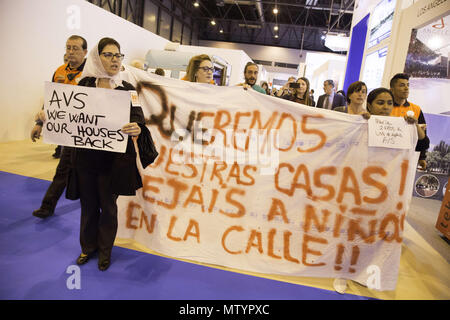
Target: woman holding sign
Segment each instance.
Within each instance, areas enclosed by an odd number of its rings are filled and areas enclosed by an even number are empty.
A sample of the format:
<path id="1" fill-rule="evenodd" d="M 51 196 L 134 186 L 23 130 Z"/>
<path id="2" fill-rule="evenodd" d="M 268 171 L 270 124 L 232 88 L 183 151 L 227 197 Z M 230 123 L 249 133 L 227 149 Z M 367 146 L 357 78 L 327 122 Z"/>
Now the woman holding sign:
<path id="1" fill-rule="evenodd" d="M 394 99 L 393 95 L 390 90 L 381 87 L 373 90 L 370 93 L 367 97 L 367 111 L 370 113 L 367 115 L 363 114 L 365 119 L 369 119 L 370 115 L 385 116 L 390 116 L 392 110 L 394 105 Z M 428 149 L 429 141 L 428 137 L 425 134 L 422 127 L 417 123 L 417 119 L 410 115 L 406 115 L 404 120 L 411 124 L 415 124 L 417 129 L 418 135 L 418 140 L 416 148 L 416 151 L 420 151 L 423 147 L 424 148 Z M 345 293 L 347 286 L 347 279 L 338 278 L 333 281 L 333 286 L 336 291 L 341 294 Z M 353 84 L 348 88 L 348 97 L 350 100 L 353 95 L 351 92 L 350 88 Z M 349 111 L 351 108 L 349 103 Z"/>
<path id="2" fill-rule="evenodd" d="M 135 195 L 135 191 L 142 186 L 142 181 L 137 168 L 136 161 L 137 154 L 135 150 L 133 139 L 137 141 L 141 161 L 144 168 L 156 158 L 157 154 L 149 132 L 145 125 L 145 121 L 142 109 L 133 99 L 131 105 L 129 119 L 124 119 L 124 125 L 121 130 L 128 140 L 125 153 L 110 152 L 101 150 L 78 148 L 74 150 L 72 158 L 73 168 L 70 176 L 67 197 L 74 200 L 79 197 L 81 204 L 81 214 L 80 241 L 82 252 L 77 260 L 77 264 L 81 265 L 86 263 L 94 253 L 98 251 L 98 267 L 102 272 L 109 267 L 111 260 L 111 253 L 117 230 L 117 207 L 116 202 L 118 195 Z M 127 82 L 120 80 L 119 74 L 124 56 L 120 51 L 120 45 L 116 40 L 109 38 L 104 38 L 90 51 L 83 73 L 83 77 L 78 84 L 82 86 L 131 91 L 135 90 L 133 86 Z M 147 147 L 142 147 L 144 142 Z"/>
<path id="3" fill-rule="evenodd" d="M 394 98 L 392 92 L 389 90 L 383 87 L 372 90 L 368 96 L 367 101 L 367 111 L 372 115 L 386 116 L 390 116 L 392 110 L 394 105 Z M 418 136 L 418 140 L 416 151 L 419 151 L 426 147 L 428 150 L 429 140 L 424 131 L 424 127 L 418 124 L 418 122 L 414 115 L 407 114 L 404 119 L 410 124 L 415 124 L 417 129 Z"/>

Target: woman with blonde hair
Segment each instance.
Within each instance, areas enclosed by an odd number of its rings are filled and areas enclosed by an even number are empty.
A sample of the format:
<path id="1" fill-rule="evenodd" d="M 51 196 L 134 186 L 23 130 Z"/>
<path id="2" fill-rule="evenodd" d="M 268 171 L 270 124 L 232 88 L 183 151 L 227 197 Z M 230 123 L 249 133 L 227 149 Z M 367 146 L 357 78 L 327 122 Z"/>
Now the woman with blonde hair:
<path id="1" fill-rule="evenodd" d="M 214 68 L 211 60 L 209 56 L 205 54 L 201 54 L 193 57 L 190 60 L 186 70 L 186 76 L 182 79 L 192 82 L 207 83 L 211 84 L 215 82 L 213 82 L 213 76 Z"/>

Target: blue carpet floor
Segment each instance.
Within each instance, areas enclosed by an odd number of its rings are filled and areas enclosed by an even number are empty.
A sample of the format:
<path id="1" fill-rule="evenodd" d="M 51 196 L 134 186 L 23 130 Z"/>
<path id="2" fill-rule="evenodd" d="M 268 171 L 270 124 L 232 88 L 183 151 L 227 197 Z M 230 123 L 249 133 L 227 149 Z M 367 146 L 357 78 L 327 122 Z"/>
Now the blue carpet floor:
<path id="1" fill-rule="evenodd" d="M 98 271 L 96 258 L 91 260 L 80 268 L 80 289 L 69 289 L 66 282 L 73 283 L 74 274 L 68 267 L 76 265 L 75 261 L 80 252 L 79 239 L 79 225 L 80 207 L 78 201 L 70 201 L 61 197 L 54 216 L 43 220 L 33 217 L 31 212 L 38 207 L 50 182 L 46 181 L 7 173 L 0 171 L 0 299 L 14 300 L 19 299 L 49 299 L 53 300 L 92 299 L 208 300 L 298 300 L 302 299 L 319 300 L 341 299 L 346 300 L 360 300 L 369 298 L 347 294 L 341 295 L 335 292 L 256 277 L 216 269 L 117 247 L 113 247 L 111 267 L 105 272 Z"/>

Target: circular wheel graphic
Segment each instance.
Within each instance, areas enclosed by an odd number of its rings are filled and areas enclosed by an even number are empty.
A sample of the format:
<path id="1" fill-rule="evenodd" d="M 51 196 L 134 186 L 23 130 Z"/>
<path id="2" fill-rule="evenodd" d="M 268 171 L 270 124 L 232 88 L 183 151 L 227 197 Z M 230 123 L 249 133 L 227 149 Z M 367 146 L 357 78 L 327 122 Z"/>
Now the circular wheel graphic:
<path id="1" fill-rule="evenodd" d="M 439 179 L 435 176 L 430 174 L 424 174 L 426 175 L 422 175 L 419 179 L 418 178 L 415 184 L 415 189 L 416 193 L 423 197 L 424 197 L 428 198 L 433 196 L 438 192 L 440 185 Z"/>

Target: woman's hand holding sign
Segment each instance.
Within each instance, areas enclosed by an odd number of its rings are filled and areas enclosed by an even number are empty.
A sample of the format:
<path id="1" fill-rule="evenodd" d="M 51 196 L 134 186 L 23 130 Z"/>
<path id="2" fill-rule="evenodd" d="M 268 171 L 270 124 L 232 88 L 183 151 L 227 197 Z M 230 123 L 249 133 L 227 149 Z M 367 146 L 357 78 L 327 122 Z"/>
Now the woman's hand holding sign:
<path id="1" fill-rule="evenodd" d="M 137 123 L 133 122 L 127 124 L 122 127 L 122 132 L 131 136 L 139 136 L 140 132 L 141 134 L 141 129 Z"/>
<path id="2" fill-rule="evenodd" d="M 42 123 L 41 124 L 37 124 L 32 128 L 31 133 L 31 138 L 33 142 L 40 138 L 42 131 Z M 43 110 L 40 110 L 36 115 L 34 120 L 36 121 L 40 120 L 42 122 L 45 122 L 46 119 L 45 114 Z"/>

